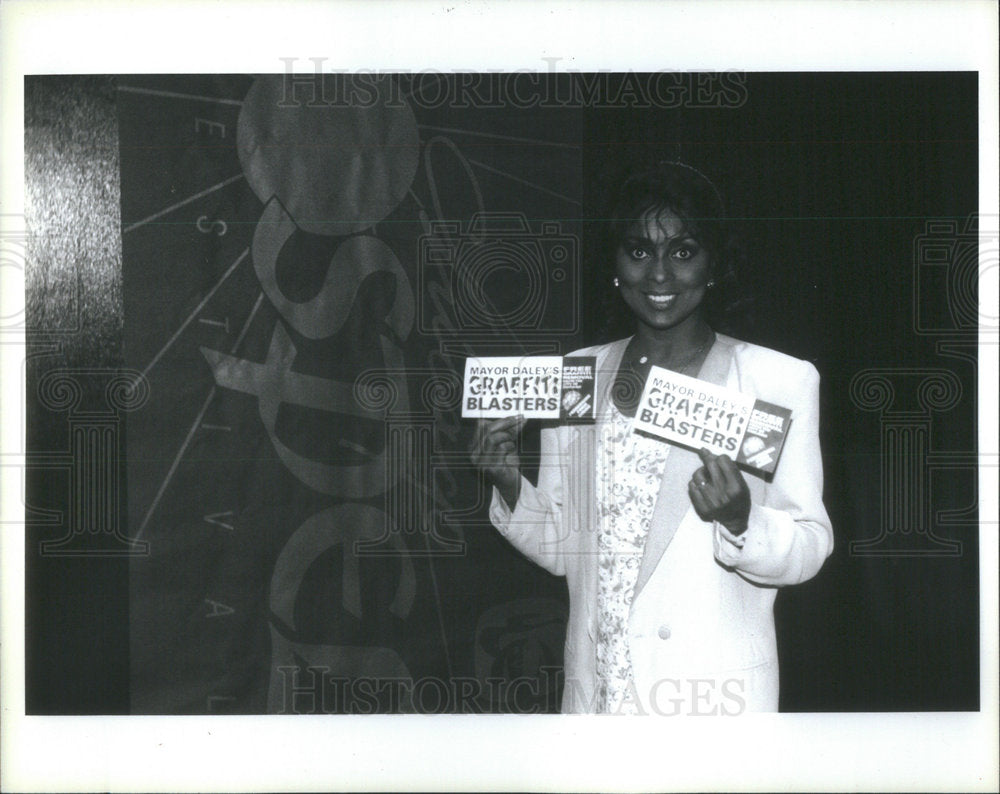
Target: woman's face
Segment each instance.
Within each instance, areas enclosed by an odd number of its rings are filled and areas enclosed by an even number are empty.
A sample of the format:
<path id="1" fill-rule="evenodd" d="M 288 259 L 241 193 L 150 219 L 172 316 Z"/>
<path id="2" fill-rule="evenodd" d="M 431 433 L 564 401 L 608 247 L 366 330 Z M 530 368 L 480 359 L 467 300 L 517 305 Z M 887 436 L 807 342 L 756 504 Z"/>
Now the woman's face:
<path id="1" fill-rule="evenodd" d="M 679 326 L 687 320 L 697 319 L 708 282 L 713 274 L 710 253 L 685 231 L 683 222 L 672 212 L 663 211 L 658 213 L 648 212 L 629 227 L 616 252 L 616 268 L 622 296 L 640 322 L 655 330 L 665 330 Z"/>

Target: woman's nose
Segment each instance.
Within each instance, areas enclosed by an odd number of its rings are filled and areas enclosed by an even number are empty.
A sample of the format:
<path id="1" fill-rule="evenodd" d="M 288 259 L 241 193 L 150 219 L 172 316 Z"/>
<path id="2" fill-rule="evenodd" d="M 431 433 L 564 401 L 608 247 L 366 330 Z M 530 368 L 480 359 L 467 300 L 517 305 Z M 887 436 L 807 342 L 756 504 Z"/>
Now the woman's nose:
<path id="1" fill-rule="evenodd" d="M 650 264 L 650 276 L 656 283 L 661 284 L 667 282 L 672 276 L 672 271 L 668 264 L 663 257 L 651 257 Z"/>

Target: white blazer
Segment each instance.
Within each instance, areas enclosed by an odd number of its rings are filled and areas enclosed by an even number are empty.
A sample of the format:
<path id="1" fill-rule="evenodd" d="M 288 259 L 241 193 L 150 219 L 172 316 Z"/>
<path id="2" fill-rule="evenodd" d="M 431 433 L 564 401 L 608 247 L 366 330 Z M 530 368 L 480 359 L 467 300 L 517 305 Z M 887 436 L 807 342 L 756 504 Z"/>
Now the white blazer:
<path id="1" fill-rule="evenodd" d="M 720 525 L 701 521 L 690 502 L 686 484 L 701 462 L 696 453 L 675 446 L 668 456 L 642 559 L 627 627 L 635 690 L 631 695 L 641 714 L 734 714 L 778 710 L 778 668 L 773 611 L 776 587 L 802 582 L 815 575 L 834 547 L 831 523 L 822 502 L 823 479 L 818 430 L 818 373 L 810 363 L 719 334 L 697 377 L 791 409 L 793 418 L 773 481 L 745 473 L 753 501 L 747 531 L 737 539 Z M 540 466 L 537 487 L 522 477 L 519 499 L 513 512 L 494 488 L 489 519 L 517 549 L 550 572 L 567 577 L 570 605 L 565 648 L 563 712 L 593 712 L 598 708 L 596 662 L 599 515 L 595 496 L 597 437 L 596 425 L 564 425 L 542 429 Z M 572 353 L 597 357 L 597 422 L 609 420 L 611 389 L 629 339 Z"/>

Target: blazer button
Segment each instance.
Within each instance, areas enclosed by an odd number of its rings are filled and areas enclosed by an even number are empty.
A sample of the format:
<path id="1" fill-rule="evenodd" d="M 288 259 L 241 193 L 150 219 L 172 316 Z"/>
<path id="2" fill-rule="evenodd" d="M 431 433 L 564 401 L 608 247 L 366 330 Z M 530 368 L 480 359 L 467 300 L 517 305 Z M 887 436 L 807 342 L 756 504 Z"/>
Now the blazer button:
<path id="1" fill-rule="evenodd" d="M 658 635 L 660 639 L 666 640 L 671 637 L 671 632 L 669 627 L 665 625 L 658 628 Z"/>

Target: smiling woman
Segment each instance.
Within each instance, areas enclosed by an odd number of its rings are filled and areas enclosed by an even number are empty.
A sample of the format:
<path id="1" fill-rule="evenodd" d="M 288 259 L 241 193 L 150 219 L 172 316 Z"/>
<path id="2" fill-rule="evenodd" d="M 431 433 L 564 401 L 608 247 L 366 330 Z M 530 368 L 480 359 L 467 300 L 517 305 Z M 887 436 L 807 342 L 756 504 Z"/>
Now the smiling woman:
<path id="1" fill-rule="evenodd" d="M 549 571 L 567 577 L 571 605 L 566 642 L 563 710 L 631 714 L 735 714 L 778 709 L 778 665 L 773 609 L 777 588 L 814 577 L 833 549 L 833 533 L 822 499 L 823 484 L 818 427 L 818 374 L 810 363 L 715 332 L 709 309 L 718 288 L 735 286 L 735 272 L 729 259 L 723 203 L 714 185 L 699 171 L 683 163 L 663 162 L 624 181 L 611 216 L 613 286 L 632 314 L 635 332 L 631 337 L 573 353 L 597 357 L 597 420 L 593 426 L 555 426 L 541 430 L 542 455 L 537 485 L 521 475 L 517 438 L 524 421 L 508 418 L 480 422 L 471 457 L 495 484 L 490 520 L 516 548 Z M 772 478 L 738 469 L 731 457 L 677 447 L 631 432 L 638 399 L 653 365 L 791 408 L 793 418 L 781 463 Z"/>
<path id="2" fill-rule="evenodd" d="M 617 286 L 637 319 L 652 331 L 662 331 L 698 321 L 698 310 L 708 288 L 713 285 L 711 255 L 688 232 L 683 221 L 668 210 L 648 211 L 630 226 L 616 253 Z"/>
<path id="3" fill-rule="evenodd" d="M 699 303 L 707 321 L 715 327 L 738 300 L 733 248 L 721 195 L 713 183 L 697 169 L 681 162 L 667 161 L 633 174 L 624 181 L 616 195 L 605 229 L 606 251 L 604 258 L 613 275 L 628 283 L 623 267 L 630 262 L 646 262 L 657 253 L 673 264 L 679 281 L 706 288 Z M 666 292 L 671 273 L 651 274 L 659 277 L 658 286 L 646 291 L 654 295 Z"/>
<path id="4" fill-rule="evenodd" d="M 728 256 L 723 202 L 715 186 L 698 170 L 680 162 L 662 162 L 627 179 L 620 190 L 610 218 L 611 261 L 616 272 L 612 282 L 632 314 L 637 332 L 629 342 L 615 388 L 616 404 L 625 414 L 631 415 L 651 366 L 660 366 L 686 374 L 695 374 L 713 340 L 709 314 L 710 297 L 720 281 L 731 286 L 736 277 Z"/>

